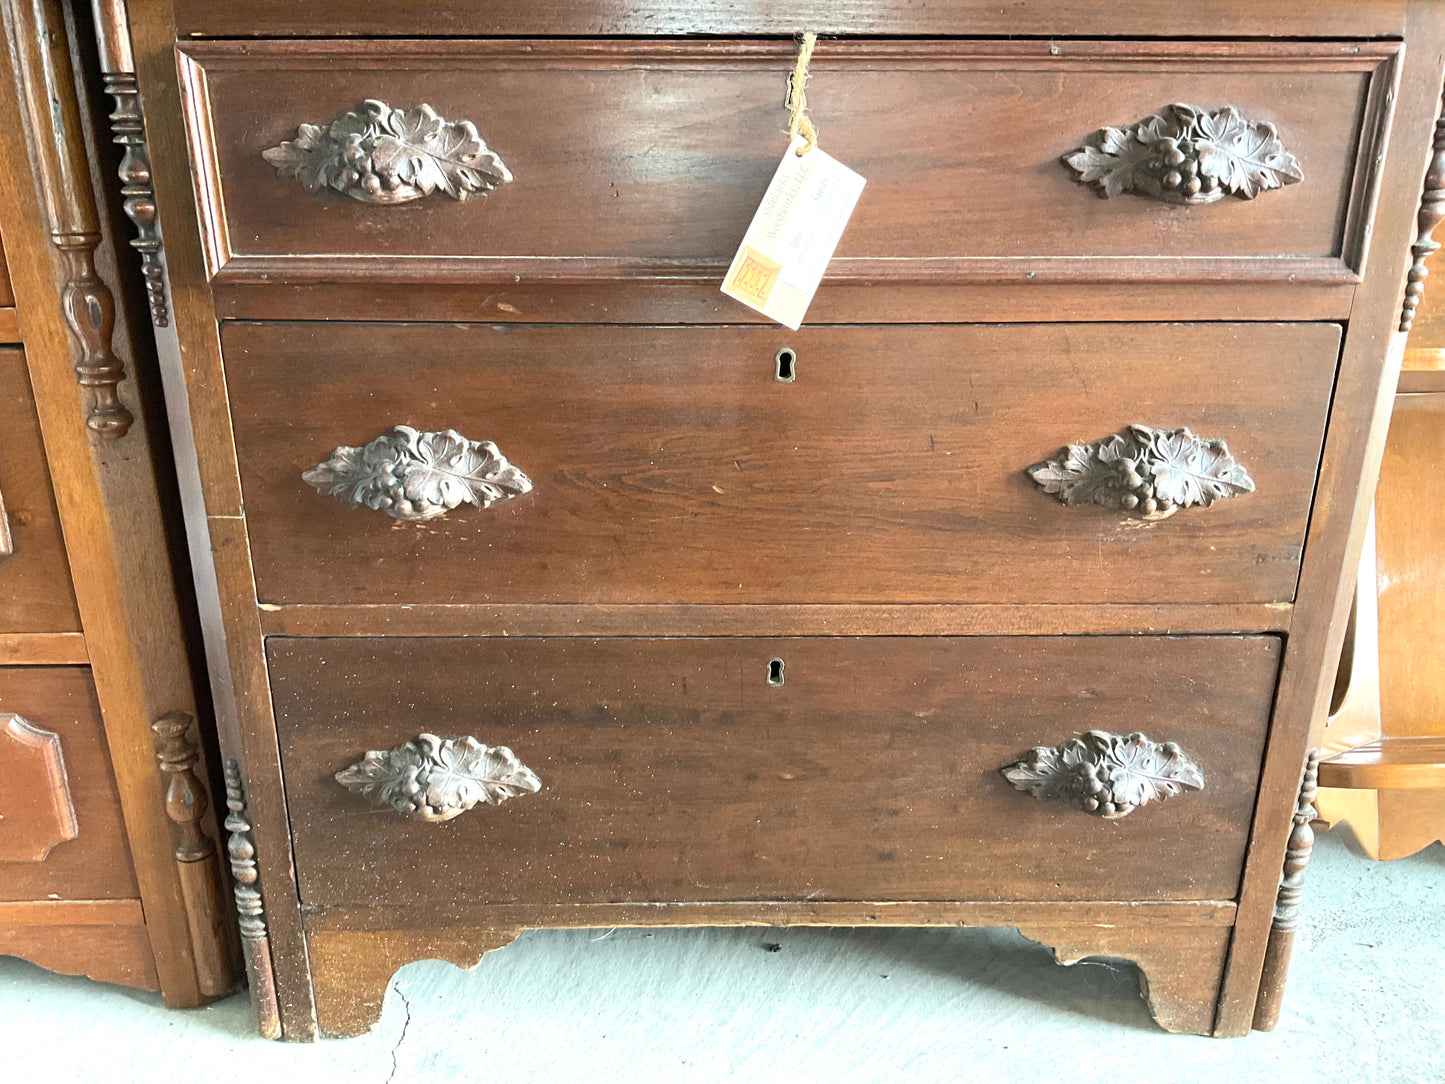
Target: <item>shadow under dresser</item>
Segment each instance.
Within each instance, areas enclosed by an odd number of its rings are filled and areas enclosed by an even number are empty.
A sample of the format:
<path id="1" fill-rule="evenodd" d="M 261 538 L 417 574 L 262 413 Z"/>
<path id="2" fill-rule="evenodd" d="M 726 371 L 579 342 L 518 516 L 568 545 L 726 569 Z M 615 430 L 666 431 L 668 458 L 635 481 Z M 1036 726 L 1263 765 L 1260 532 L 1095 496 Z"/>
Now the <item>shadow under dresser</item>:
<path id="1" fill-rule="evenodd" d="M 161 338 L 209 624 L 244 935 L 262 1033 L 294 1039 L 360 1034 L 374 1022 L 395 968 L 428 957 L 468 966 L 527 927 L 763 924 L 1014 925 L 1068 962 L 1099 954 L 1137 961 L 1154 1016 L 1169 1030 L 1230 1036 L 1275 1023 L 1308 850 L 1313 734 L 1322 721 L 1385 428 L 1411 244 L 1434 228 L 1419 208 L 1441 96 L 1445 12 L 1431 2 L 1098 3 L 766 5 L 475 3 L 426 11 L 396 0 L 231 4 L 159 0 L 126 4 L 145 113 L 177 328 Z M 802 30 L 820 30 L 807 95 L 822 146 L 868 182 L 802 330 L 784 331 L 722 296 L 717 287 L 786 146 L 784 92 Z"/>

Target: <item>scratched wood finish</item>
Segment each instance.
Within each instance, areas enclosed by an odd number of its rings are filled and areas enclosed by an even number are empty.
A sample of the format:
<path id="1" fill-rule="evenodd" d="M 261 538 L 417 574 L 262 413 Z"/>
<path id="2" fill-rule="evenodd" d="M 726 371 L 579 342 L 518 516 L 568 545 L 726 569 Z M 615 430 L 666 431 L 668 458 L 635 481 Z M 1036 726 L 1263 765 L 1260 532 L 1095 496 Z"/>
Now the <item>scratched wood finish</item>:
<path id="1" fill-rule="evenodd" d="M 138 891 L 120 809 L 117 788 L 106 745 L 100 708 L 88 668 L 70 667 L 0 667 L 0 712 L 17 714 L 35 727 L 59 736 L 77 832 L 77 837 L 58 843 L 41 862 L 0 862 L 0 901 L 61 899 L 72 900 L 135 898 Z M 27 814 L 25 788 L 6 784 L 0 791 L 0 827 Z"/>
<path id="2" fill-rule="evenodd" d="M 638 278 L 719 279 L 758 205 L 784 145 L 777 95 L 794 50 L 789 42 L 388 42 L 197 42 L 181 48 L 212 270 L 230 280 L 384 279 L 401 281 Z M 828 151 L 866 176 L 869 184 L 828 270 L 831 281 L 1139 280 L 1351 280 L 1362 241 L 1374 158 L 1383 149 L 1380 102 L 1397 45 L 1248 43 L 823 42 L 814 54 L 808 104 Z M 366 97 L 404 106 L 427 101 L 449 119 L 471 119 L 517 178 L 481 200 L 430 199 L 387 207 L 305 190 L 264 161 L 262 152 L 292 138 L 299 123 L 327 124 Z M 1307 180 L 1256 199 L 1186 207 L 1133 197 L 1102 200 L 1059 161 L 1101 126 L 1132 124 L 1174 101 L 1237 106 L 1247 117 L 1274 122 Z"/>
<path id="3" fill-rule="evenodd" d="M 15 713 L 0 713 L 0 777 L 5 780 L 3 823 L 4 832 L 0 832 L 0 863 L 43 861 L 56 846 L 76 837 L 77 829 L 71 791 L 64 763 L 62 745 L 58 734 L 35 726 Z"/>
<path id="4" fill-rule="evenodd" d="M 195 950 L 149 724 L 168 710 L 195 710 L 191 658 L 175 566 L 164 520 L 170 455 L 160 418 L 144 308 L 129 311 L 125 277 L 134 267 L 130 252 L 117 264 L 114 237 L 129 237 L 109 156 L 108 102 L 93 71 L 84 5 L 20 0 L 3 6 L 8 17 L 23 9 L 43 15 L 44 41 L 16 41 L 34 59 L 59 66 L 67 76 L 51 85 L 32 63 L 13 68 L 14 51 L 0 53 L 0 218 L 34 394 L 84 632 L 84 643 L 63 653 L 89 662 L 87 705 L 94 717 L 89 745 L 101 752 L 78 765 L 66 746 L 71 783 L 108 796 L 89 813 L 78 799 L 79 838 L 61 845 L 41 867 L 48 868 L 75 847 L 75 877 L 15 890 L 41 900 L 53 892 L 66 900 L 124 895 L 144 905 L 144 924 L 66 939 L 62 932 L 4 934 L 8 943 L 45 966 L 97 974 L 122 951 L 126 969 L 175 1007 L 199 1005 L 208 990 L 231 985 L 230 974 L 205 974 L 210 958 Z M 65 279 L 49 235 L 52 216 L 44 210 L 57 198 L 73 210 L 93 199 L 95 271 L 117 293 L 113 351 L 128 363 L 121 397 L 137 417 L 123 440 L 98 440 L 85 423 L 85 396 L 77 393 L 74 344 L 59 302 Z M 66 191 L 47 188 L 55 172 L 33 169 L 34 158 L 55 151 L 54 134 L 22 124 L 17 92 L 43 116 L 64 114 Z M 17 662 L 47 662 L 45 645 L 21 638 Z M 12 32 L 35 22 L 9 20 Z M 17 704 L 27 699 L 25 685 L 12 697 Z M 26 670 L 27 682 L 50 671 Z"/>
<path id="5" fill-rule="evenodd" d="M 1212 282 L 1207 290 L 1181 289 L 1173 283 L 1043 283 L 1024 274 L 1011 284 L 850 284 L 825 279 L 808 312 L 808 326 L 836 323 L 1103 322 L 1135 321 L 1348 320 L 1353 284 Z M 767 319 L 720 293 L 716 282 L 631 283 L 622 291 L 613 283 L 572 284 L 560 290 L 555 283 L 526 282 L 486 286 L 415 282 L 402 289 L 382 283 L 305 283 L 280 288 L 254 283 L 214 283 L 211 297 L 219 319 L 290 320 L 343 319 L 628 324 L 768 324 Z"/>
<path id="6" fill-rule="evenodd" d="M 143 923 L 130 925 L 0 925 L 0 955 L 19 956 L 49 970 L 63 974 L 82 975 L 95 980 L 145 990 L 157 990 L 158 982 L 152 950 Z"/>
<path id="7" fill-rule="evenodd" d="M 375 1025 L 381 1015 L 385 993 L 396 970 L 412 960 L 441 959 L 465 969 L 477 966 L 485 953 L 505 946 L 529 925 L 597 927 L 671 925 L 832 925 L 855 926 L 946 925 L 972 926 L 1017 925 L 1023 935 L 1052 949 L 1059 962 L 1072 963 L 1092 955 L 1133 960 L 1140 970 L 1140 991 L 1160 1025 L 1171 1031 L 1204 1034 L 1210 1030 L 1221 965 L 1231 935 L 1228 926 L 1208 919 L 1230 917 L 1228 905 L 1205 908 L 1174 904 L 1146 913 L 1147 905 L 1071 905 L 889 904 L 771 903 L 709 904 L 672 908 L 624 905 L 598 908 L 490 908 L 469 914 L 467 925 L 425 930 L 376 925 L 376 909 L 308 915 L 308 949 L 316 986 L 319 1032 L 326 1037 L 356 1037 Z M 348 927 L 359 919 L 366 929 Z"/>
<path id="8" fill-rule="evenodd" d="M 506 640 L 271 640 L 269 654 L 302 902 L 323 905 L 378 903 L 413 905 L 417 929 L 448 899 L 537 904 L 750 899 L 1058 900 L 1227 900 L 1236 894 L 1280 641 L 1258 638 L 921 638 Z M 1206 787 L 1107 822 L 1062 803 L 1042 803 L 1003 780 L 999 770 L 1035 745 L 1053 745 L 1094 727 L 1176 741 L 1203 766 Z M 543 780 L 544 790 L 437 825 L 405 818 L 345 789 L 332 776 L 370 749 L 391 749 L 423 731 L 509 746 Z M 768 684 L 773 658 L 783 659 L 783 685 Z"/>
<path id="9" fill-rule="evenodd" d="M 1248 4 L 1233 0 L 1195 0 L 1187 5 L 1170 0 L 1136 0 L 1124 6 L 1107 0 L 1010 0 L 953 0 L 946 4 L 900 3 L 896 0 L 748 0 L 720 5 L 712 0 L 599 0 L 582 6 L 568 0 L 470 0 L 463 4 L 417 5 L 409 0 L 327 0 L 324 16 L 291 0 L 252 0 L 240 8 L 206 0 L 174 0 L 176 30 L 181 36 L 320 36 L 408 34 L 454 36 L 762 34 L 791 35 L 806 26 L 827 34 L 1010 35 L 1074 36 L 1114 35 L 1203 37 L 1225 33 L 1247 36 L 1400 36 L 1404 26 L 1405 0 L 1351 0 L 1321 4 L 1315 0 L 1272 0 L 1267 4 Z"/>
<path id="10" fill-rule="evenodd" d="M 1241 1034 L 1249 1025 L 1310 723 L 1329 701 L 1324 659 L 1334 660 L 1348 600 L 1340 575 L 1358 546 L 1374 466 L 1378 463 L 1398 355 L 1390 351 L 1431 133 L 1439 106 L 1445 22 L 1439 5 L 1419 0 L 1295 0 L 1106 4 L 1093 0 L 1025 0 L 1005 5 L 964 0 L 952 5 L 837 3 L 821 12 L 807 4 L 699 6 L 686 0 L 617 5 L 499 4 L 487 0 L 423 10 L 385 0 L 330 0 L 321 8 L 262 0 L 240 9 L 181 0 L 177 4 L 133 5 L 142 87 L 154 124 L 156 175 L 186 355 L 169 358 L 172 376 L 185 381 L 216 562 L 215 628 L 224 631 L 230 669 L 216 682 L 223 699 L 234 687 L 236 704 L 227 741 L 244 756 L 258 820 L 257 843 L 268 894 L 278 993 L 289 1038 L 315 1036 L 317 995 L 324 1028 L 350 976 L 366 973 L 355 1000 L 374 998 L 393 966 L 433 953 L 434 930 L 407 930 L 404 917 L 378 928 L 390 945 L 363 938 L 308 955 L 297 934 L 301 921 L 261 638 L 268 627 L 257 619 L 252 558 L 229 422 L 228 373 L 223 372 L 215 316 L 320 319 L 337 316 L 424 319 L 540 319 L 659 324 L 714 321 L 705 282 L 492 283 L 467 298 L 465 285 L 441 282 L 447 269 L 419 268 L 415 277 L 349 279 L 347 266 L 328 269 L 338 282 L 227 281 L 209 295 L 185 150 L 174 46 L 177 15 L 184 35 L 269 33 L 327 38 L 363 33 L 411 35 L 714 33 L 790 35 L 807 15 L 825 29 L 894 35 L 1183 36 L 1403 38 L 1407 39 L 1361 284 L 1299 284 L 1124 282 L 1113 287 L 1026 281 L 940 288 L 936 283 L 898 283 L 875 289 L 842 281 L 824 286 L 818 312 L 835 321 L 1079 319 L 1345 319 L 1349 326 L 1275 718 L 1263 764 L 1216 1034 Z M 457 939 L 470 945 L 495 944 L 498 931 L 474 913 Z M 1122 903 L 1114 927 L 1144 933 L 1146 922 Z M 952 904 L 915 904 L 912 921 L 937 921 Z M 754 902 L 724 917 L 735 922 L 763 915 L 769 905 Z M 555 909 L 526 905 L 530 923 L 557 924 Z M 1268 369 L 1265 354 L 1239 356 L 1240 370 Z M 350 964 L 359 954 L 387 948 L 370 968 Z M 669 911 L 659 921 L 686 925 L 698 917 Z M 1016 902 L 993 921 L 1027 918 Z M 1072 912 L 1060 918 L 1070 927 L 1094 921 Z M 362 619 L 381 627 L 388 615 L 379 609 Z M 471 208 L 494 212 L 495 198 Z M 254 265 L 249 276 L 281 270 Z"/>
<path id="11" fill-rule="evenodd" d="M 259 597 L 267 603 L 650 602 L 1280 602 L 1292 597 L 1339 339 L 1334 325 L 1209 325 L 826 328 L 601 328 L 337 324 L 227 325 L 222 336 Z M 1257 492 L 1149 526 L 1093 506 L 1067 508 L 1039 490 L 1022 472 L 1068 442 L 1100 438 L 1135 421 L 1223 438 L 1256 479 Z M 424 524 L 405 524 L 315 493 L 299 475 L 338 446 L 363 444 L 398 422 L 492 440 L 535 481 L 536 491 L 481 511 L 464 508 Z M 796 383 L 776 382 L 774 355 L 784 345 L 796 351 Z M 1268 366 L 1241 366 L 1245 356 L 1269 357 Z"/>
<path id="12" fill-rule="evenodd" d="M 1299 598 L 1280 680 L 1270 744 L 1260 775 L 1260 793 L 1240 901 L 1239 918 L 1223 985 L 1215 1034 L 1226 1036 L 1248 1034 L 1259 993 L 1266 946 L 1305 756 L 1327 716 L 1353 594 L 1353 577 L 1359 561 L 1405 344 L 1397 331 L 1425 171 L 1440 110 L 1445 58 L 1445 8 L 1429 0 L 1412 0 L 1405 37 L 1410 44 L 1402 67 L 1391 140 L 1399 150 L 1384 162 L 1373 239 L 1342 354 L 1316 502 L 1300 578 Z"/>
<path id="13" fill-rule="evenodd" d="M 12 552 L 0 557 L 0 633 L 79 632 L 80 624 L 40 429 L 22 350 L 0 348 L 0 496 L 9 530 Z"/>

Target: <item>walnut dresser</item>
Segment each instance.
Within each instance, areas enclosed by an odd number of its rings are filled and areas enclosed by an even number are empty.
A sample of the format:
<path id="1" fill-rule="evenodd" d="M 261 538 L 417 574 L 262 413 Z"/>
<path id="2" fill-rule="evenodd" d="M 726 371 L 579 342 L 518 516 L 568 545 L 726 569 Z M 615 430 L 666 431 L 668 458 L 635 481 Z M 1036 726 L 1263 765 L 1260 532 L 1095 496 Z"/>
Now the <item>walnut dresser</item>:
<path id="1" fill-rule="evenodd" d="M 1137 961 L 1154 1015 L 1169 1030 L 1230 1036 L 1273 1025 L 1308 852 L 1311 734 L 1324 714 L 1403 338 L 1398 328 L 1441 94 L 1445 6 L 1410 0 L 1219 0 L 698 3 L 670 0 L 417 5 L 399 0 L 131 0 L 129 22 L 176 314 L 163 340 L 199 550 L 229 787 L 231 845 L 262 1032 L 294 1039 L 358 1034 L 375 1021 L 394 969 L 426 957 L 468 966 L 527 927 L 762 924 L 1011 925 L 1070 961 L 1101 954 Z M 821 32 L 806 87 L 821 146 L 868 182 L 802 331 L 785 331 L 719 294 L 719 283 L 787 145 L 785 94 L 800 31 Z"/>
<path id="2" fill-rule="evenodd" d="M 116 165 L 134 179 L 144 160 L 116 146 L 84 9 L 68 27 L 60 6 L 0 0 L 7 43 L 0 61 L 0 227 L 9 267 L 0 294 L 0 603 L 0 951 L 63 972 L 160 992 L 169 1006 L 191 1007 L 232 991 L 241 976 L 208 776 L 193 670 L 199 672 L 188 571 L 172 558 L 176 503 L 150 326 L 168 318 L 164 294 L 145 291 L 142 264 L 124 242 L 133 235 L 144 252 L 148 240 L 121 217 Z M 117 99 L 114 136 L 124 136 L 132 88 Z"/>

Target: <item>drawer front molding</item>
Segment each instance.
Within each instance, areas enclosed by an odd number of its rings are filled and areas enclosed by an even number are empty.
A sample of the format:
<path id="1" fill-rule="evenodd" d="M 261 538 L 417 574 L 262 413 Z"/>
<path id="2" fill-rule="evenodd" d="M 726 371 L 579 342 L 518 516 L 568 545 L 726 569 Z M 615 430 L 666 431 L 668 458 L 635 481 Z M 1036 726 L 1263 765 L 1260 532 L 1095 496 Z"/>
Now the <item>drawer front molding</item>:
<path id="1" fill-rule="evenodd" d="M 1286 149 L 1273 123 L 1248 120 L 1233 106 L 1212 110 L 1177 102 L 1125 128 L 1103 127 L 1087 139 L 1083 146 L 1063 159 L 1077 174 L 1080 182 L 1094 185 L 1104 199 L 1131 192 L 1175 204 L 1210 203 L 1229 195 L 1248 200 L 1263 192 L 1303 181 L 1304 177 L 1297 157 Z"/>
<path id="2" fill-rule="evenodd" d="M 178 54 L 209 273 L 229 283 L 639 283 L 695 286 L 721 277 L 777 163 L 766 121 L 796 51 L 791 40 L 432 40 L 420 41 L 187 41 Z M 1393 103 L 1398 42 L 902 41 L 828 40 L 811 59 L 810 115 L 829 132 L 833 154 L 868 167 L 868 213 L 857 215 L 828 271 L 829 284 L 1090 283 L 1096 282 L 1353 284 L 1359 280 Z M 508 190 L 505 215 L 464 213 L 435 199 L 422 217 L 320 205 L 297 186 L 277 184 L 263 153 L 297 137 L 295 125 L 339 92 L 346 103 L 383 92 L 399 103 L 444 100 L 451 115 L 485 117 L 486 135 L 531 182 Z M 1064 159 L 1104 120 L 1130 121 L 1175 99 L 1185 86 L 1196 100 L 1274 122 L 1309 175 L 1308 192 L 1294 185 L 1274 194 L 1265 213 L 1241 205 L 1228 214 L 1152 214 L 1138 201 L 1084 200 Z M 914 110 L 915 130 L 947 134 L 914 147 L 897 140 L 898 110 Z M 1122 86 L 1130 88 L 1128 113 L 1100 115 L 1099 101 L 1116 100 Z M 994 213 L 957 218 L 960 195 Z M 592 208 L 586 216 L 557 215 L 560 204 Z M 919 154 L 931 164 L 922 174 L 908 168 Z M 544 103 L 569 102 L 561 114 Z"/>
<path id="3" fill-rule="evenodd" d="M 489 906 L 829 899 L 848 900 L 1223 900 L 1238 889 L 1281 642 L 1267 637 L 825 637 L 564 637 L 272 638 L 267 649 L 301 900 L 319 906 L 411 906 L 418 917 L 438 900 L 484 899 Z M 1104 831 L 1100 819 L 1060 803 L 1031 801 L 1001 771 L 1035 746 L 1069 742 L 1088 730 L 1117 730 L 1120 718 L 1153 737 L 1178 740 L 1210 785 L 1187 800 L 1159 804 Z M 1123 764 L 1152 776 L 1168 773 L 1133 756 L 1121 737 Z M 1161 870 L 1157 854 L 1183 848 L 1192 862 Z M 510 798 L 506 808 L 460 814 L 464 806 Z M 786 660 L 786 683 L 770 683 L 773 659 Z M 1121 783 L 1116 802 L 1140 803 Z M 508 743 L 519 759 L 482 743 Z"/>
<path id="4" fill-rule="evenodd" d="M 369 750 L 362 760 L 336 773 L 335 779 L 347 788 L 422 821 L 439 822 L 450 820 L 480 804 L 498 805 L 510 798 L 541 790 L 541 779 L 506 746 L 487 746 L 474 738 L 444 739 L 432 734 L 423 734 L 390 750 Z"/>
<path id="5" fill-rule="evenodd" d="M 0 777 L 5 779 L 6 795 L 4 832 L 0 834 L 0 862 L 42 862 L 59 843 L 76 838 L 79 832 L 73 798 L 58 734 L 35 726 L 18 714 L 0 714 Z"/>
<path id="6" fill-rule="evenodd" d="M 382 101 L 368 98 L 324 127 L 306 122 L 298 126 L 296 137 L 262 153 L 283 177 L 295 177 L 309 193 L 330 189 L 366 203 L 395 204 L 418 199 L 439 192 L 461 201 L 478 191 L 484 194 L 514 178 L 500 158 L 489 149 L 471 121 L 446 121 L 427 103 L 396 109 Z"/>
<path id="7" fill-rule="evenodd" d="M 354 507 L 363 506 L 382 511 L 393 518 L 410 521 L 428 520 L 468 503 L 481 509 L 532 490 L 531 480 L 508 460 L 493 441 L 471 441 L 453 430 L 426 433 L 401 424 L 363 446 L 338 446 L 327 459 L 303 472 L 302 478 L 319 491 Z"/>
<path id="8" fill-rule="evenodd" d="M 774 380 L 778 347 L 798 341 L 764 325 L 715 327 L 231 322 L 221 330 L 238 459 L 259 596 L 266 604 L 444 604 L 1125 603 L 1161 604 L 1287 602 L 1293 597 L 1339 344 L 1338 327 L 1318 324 L 820 326 L 809 329 L 793 385 Z M 1188 513 L 1166 530 L 1140 530 L 1141 520 L 1113 511 L 1057 508 L 1024 471 L 1065 442 L 1104 436 L 1128 420 L 1164 422 L 1223 439 L 1248 467 L 1258 493 Z M 411 499 L 413 518 L 440 510 L 418 507 L 389 469 L 358 487 L 359 453 L 307 479 L 335 500 L 318 497 L 299 476 L 338 444 L 390 432 L 398 420 L 433 431 L 461 424 L 467 437 L 493 437 L 537 485 L 538 495 L 429 518 L 426 530 L 394 530 L 396 519 L 355 508 Z M 1244 382 L 1237 376 L 1240 356 L 1271 358 Z M 809 381 L 804 356 L 826 359 L 827 378 Z M 1068 566 L 1071 576 L 1038 578 L 1031 570 Z"/>
<path id="9" fill-rule="evenodd" d="M 1135 424 L 1122 433 L 1082 445 L 1067 445 L 1061 458 L 1034 464 L 1025 472 L 1044 490 L 1066 505 L 1096 504 L 1150 521 L 1168 518 L 1181 508 L 1210 505 L 1217 501 L 1255 491 L 1255 483 L 1243 466 L 1235 460 L 1223 440 L 1196 437 L 1188 428 L 1166 430 Z"/>
<path id="10" fill-rule="evenodd" d="M 1005 778 L 1015 787 L 1041 800 L 1060 800 L 1105 819 L 1118 820 L 1140 806 L 1191 790 L 1202 790 L 1206 782 L 1201 767 L 1173 742 L 1158 743 L 1138 732 L 1123 736 L 1099 730 L 1093 730 L 1056 746 L 1038 746 L 1020 760 L 1001 769 Z"/>

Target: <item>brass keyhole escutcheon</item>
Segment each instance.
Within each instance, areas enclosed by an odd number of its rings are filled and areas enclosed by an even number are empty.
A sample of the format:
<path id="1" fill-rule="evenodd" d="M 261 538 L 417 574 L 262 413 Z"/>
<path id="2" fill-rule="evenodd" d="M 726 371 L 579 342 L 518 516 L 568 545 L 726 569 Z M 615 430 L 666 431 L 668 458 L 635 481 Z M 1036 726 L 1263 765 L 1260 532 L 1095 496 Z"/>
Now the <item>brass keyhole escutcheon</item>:
<path id="1" fill-rule="evenodd" d="M 796 368 L 797 356 L 795 351 L 787 347 L 778 350 L 775 356 L 775 378 L 778 382 L 787 383 L 793 383 L 796 379 Z"/>

